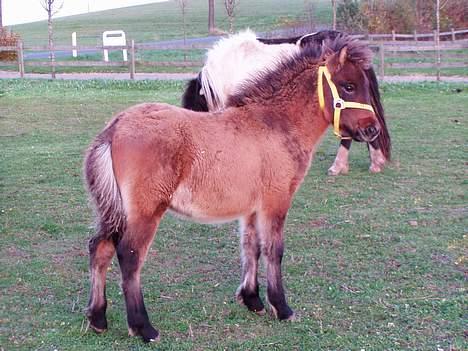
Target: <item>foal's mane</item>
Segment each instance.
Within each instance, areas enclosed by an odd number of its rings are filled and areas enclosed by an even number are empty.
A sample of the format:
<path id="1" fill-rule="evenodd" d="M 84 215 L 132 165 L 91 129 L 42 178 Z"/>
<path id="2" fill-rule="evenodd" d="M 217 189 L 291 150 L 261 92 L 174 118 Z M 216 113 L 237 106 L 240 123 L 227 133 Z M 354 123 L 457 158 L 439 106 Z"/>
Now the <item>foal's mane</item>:
<path id="1" fill-rule="evenodd" d="M 316 42 L 307 43 L 301 51 L 290 58 L 285 59 L 278 64 L 275 69 L 266 69 L 260 72 L 254 77 L 245 82 L 241 87 L 236 94 L 230 96 L 227 102 L 227 106 L 234 106 L 238 107 L 246 105 L 253 102 L 260 102 L 270 98 L 281 90 L 286 85 L 291 81 L 296 79 L 307 70 L 322 63 L 335 54 L 340 52 L 342 48 L 347 47 L 347 60 L 364 70 L 368 69 L 371 65 L 372 53 L 368 46 L 361 42 L 347 35 L 339 35 L 335 39 L 324 41 L 323 46 Z M 315 88 L 315 83 L 310 85 Z"/>

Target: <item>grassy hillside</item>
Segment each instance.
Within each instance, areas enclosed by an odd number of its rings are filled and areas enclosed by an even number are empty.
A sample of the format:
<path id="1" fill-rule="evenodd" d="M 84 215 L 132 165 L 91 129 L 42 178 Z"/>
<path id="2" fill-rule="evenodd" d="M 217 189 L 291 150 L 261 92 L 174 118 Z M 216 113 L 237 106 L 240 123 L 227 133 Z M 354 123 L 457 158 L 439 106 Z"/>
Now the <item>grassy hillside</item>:
<path id="1" fill-rule="evenodd" d="M 95 45 L 101 42 L 100 37 L 103 31 L 108 30 L 122 29 L 126 32 L 128 37 L 140 42 L 162 40 L 183 37 L 183 30 L 181 12 L 175 0 L 163 3 L 158 3 L 99 12 L 54 19 L 56 44 L 69 44 L 71 40 L 71 33 L 77 31 L 78 44 Z M 284 26 L 300 21 L 310 22 L 303 0 L 245 0 L 239 2 L 235 24 L 237 29 L 249 27 L 256 31 L 265 31 Z M 187 36 L 193 37 L 208 35 L 207 28 L 208 9 L 206 0 L 190 0 L 187 12 Z M 26 45 L 38 45 L 47 43 L 47 25 L 46 21 L 24 24 L 10 27 L 21 35 Z M 322 26 L 331 21 L 331 12 L 330 1 L 324 0 L 314 1 L 313 22 Z M 215 19 L 217 27 L 223 30 L 227 30 L 228 24 L 223 0 L 217 0 L 215 4 L 216 14 Z"/>

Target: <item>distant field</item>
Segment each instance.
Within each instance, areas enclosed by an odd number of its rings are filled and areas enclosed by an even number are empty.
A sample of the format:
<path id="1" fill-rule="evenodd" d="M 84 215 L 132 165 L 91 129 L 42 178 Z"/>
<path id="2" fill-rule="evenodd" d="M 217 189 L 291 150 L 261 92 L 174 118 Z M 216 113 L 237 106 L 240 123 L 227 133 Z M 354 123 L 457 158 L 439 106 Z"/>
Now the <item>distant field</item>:
<path id="1" fill-rule="evenodd" d="M 78 43 L 82 45 L 96 45 L 101 43 L 101 36 L 103 31 L 108 30 L 122 29 L 126 32 L 129 39 L 133 39 L 137 42 L 145 42 L 179 38 L 183 38 L 182 18 L 180 10 L 175 1 L 165 2 L 67 17 L 54 20 L 56 44 L 67 45 L 71 43 L 71 33 L 77 31 Z M 299 21 L 309 22 L 308 14 L 305 10 L 304 0 L 240 0 L 238 6 L 235 24 L 237 30 L 249 27 L 258 32 L 267 31 Z M 208 18 L 207 0 L 189 0 L 187 14 L 187 37 L 195 37 L 208 35 L 207 17 Z M 26 45 L 47 45 L 47 23 L 43 21 L 34 23 L 12 26 L 13 30 L 21 35 Z M 331 23 L 331 2 L 327 0 L 315 0 L 314 5 L 313 22 L 319 25 Z M 216 26 L 223 30 L 228 30 L 228 22 L 225 12 L 223 0 L 217 0 L 215 4 L 216 16 Z"/>
<path id="2" fill-rule="evenodd" d="M 310 171 L 295 199 L 287 220 L 284 278 L 290 304 L 298 313 L 299 321 L 283 324 L 268 316 L 258 317 L 235 303 L 234 293 L 240 278 L 239 247 L 235 224 L 214 226 L 193 224 L 168 216 L 163 220 L 142 273 L 145 301 L 152 321 L 161 331 L 161 343 L 149 346 L 127 335 L 123 299 L 119 285 L 119 268 L 115 259 L 109 271 L 108 286 L 110 329 L 102 336 L 87 330 L 83 312 L 89 294 L 87 240 L 92 232 L 92 216 L 82 184 L 82 161 L 85 148 L 114 113 L 130 105 L 145 101 L 160 101 L 178 104 L 183 82 L 144 82 L 0 80 L 0 349 L 5 350 L 272 350 L 383 350 L 466 350 L 466 300 L 467 244 L 465 235 L 468 223 L 466 164 L 468 91 L 464 85 L 438 84 L 383 85 L 382 89 L 389 127 L 393 138 L 393 161 L 381 175 L 368 174 L 368 156 L 364 145 L 352 144 L 350 175 L 333 178 L 325 176 L 339 144 L 329 133 L 318 150 Z M 261 271 L 261 295 L 265 293 L 265 273 Z"/>

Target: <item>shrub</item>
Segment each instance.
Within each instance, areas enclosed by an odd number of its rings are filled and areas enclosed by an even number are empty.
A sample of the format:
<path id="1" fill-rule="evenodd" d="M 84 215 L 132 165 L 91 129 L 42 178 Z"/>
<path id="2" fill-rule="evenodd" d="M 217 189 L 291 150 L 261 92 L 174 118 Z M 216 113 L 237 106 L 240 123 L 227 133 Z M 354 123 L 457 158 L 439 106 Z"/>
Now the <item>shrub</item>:
<path id="1" fill-rule="evenodd" d="M 6 28 L 2 27 L 0 27 L 0 46 L 17 46 L 18 43 L 20 39 L 19 35 L 7 30 Z M 17 60 L 17 52 L 15 51 L 0 51 L 0 61 L 12 61 Z"/>
<path id="2" fill-rule="evenodd" d="M 342 30 L 355 33 L 362 32 L 367 30 L 367 19 L 364 14 L 361 10 L 361 5 L 359 0 L 344 0 L 338 4 L 337 9 L 336 18 L 337 16 L 337 27 Z"/>

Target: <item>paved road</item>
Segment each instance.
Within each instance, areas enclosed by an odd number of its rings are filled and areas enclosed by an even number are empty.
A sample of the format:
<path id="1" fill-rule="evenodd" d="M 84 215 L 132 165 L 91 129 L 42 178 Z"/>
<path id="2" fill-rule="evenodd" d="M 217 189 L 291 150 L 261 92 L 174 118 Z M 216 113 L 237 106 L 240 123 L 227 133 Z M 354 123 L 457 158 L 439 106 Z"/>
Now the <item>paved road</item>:
<path id="1" fill-rule="evenodd" d="M 129 73 L 60 73 L 55 77 L 62 80 L 90 80 L 97 79 L 120 80 L 129 80 L 130 78 Z M 187 80 L 196 77 L 196 73 L 136 73 L 135 78 L 137 80 Z M 387 76 L 384 78 L 384 82 L 396 83 L 405 82 L 437 81 L 435 76 L 411 75 L 409 76 Z M 468 76 L 450 76 L 450 77 L 441 77 L 442 82 L 451 82 L 468 84 Z M 20 78 L 19 73 L 18 72 L 0 71 L 0 79 L 11 79 Z M 50 79 L 50 74 L 45 74 L 27 73 L 24 78 L 33 79 Z"/>

